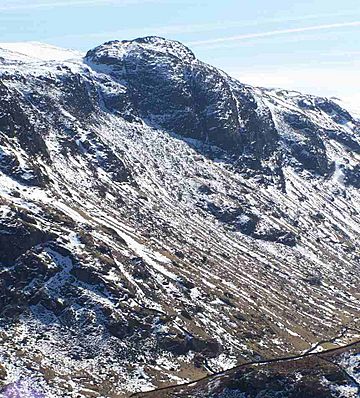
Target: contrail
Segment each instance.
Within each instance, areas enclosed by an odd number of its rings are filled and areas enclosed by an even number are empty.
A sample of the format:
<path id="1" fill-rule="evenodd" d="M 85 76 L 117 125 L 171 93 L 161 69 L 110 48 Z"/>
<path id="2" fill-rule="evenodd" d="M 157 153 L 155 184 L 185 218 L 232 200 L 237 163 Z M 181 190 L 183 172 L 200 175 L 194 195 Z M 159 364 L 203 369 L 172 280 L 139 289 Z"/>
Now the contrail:
<path id="1" fill-rule="evenodd" d="M 235 28 L 243 28 L 253 26 L 259 26 L 269 24 L 290 22 L 310 20 L 322 18 L 348 15 L 353 14 L 348 11 L 341 11 L 343 12 L 320 14 L 311 14 L 300 16 L 280 18 L 269 18 L 257 21 L 258 20 L 235 20 L 223 22 L 219 21 L 211 23 L 187 24 L 177 24 L 158 26 L 151 26 L 139 27 L 135 29 L 127 29 L 107 31 L 97 32 L 83 34 L 73 34 L 63 35 L 54 38 L 56 39 L 59 37 L 64 38 L 100 38 L 98 39 L 117 37 L 132 37 L 152 34 L 159 35 L 168 35 L 198 33 L 219 30 L 223 30 Z M 49 39 L 54 39 L 53 37 Z"/>
<path id="2" fill-rule="evenodd" d="M 330 24 L 319 25 L 297 28 L 277 30 L 255 33 L 246 34 L 234 36 L 205 40 L 189 42 L 188 44 L 194 46 L 199 46 L 209 44 L 213 44 L 229 42 L 246 40 L 256 38 L 268 37 L 272 36 L 283 35 L 294 33 L 312 31 L 331 29 L 335 29 L 345 27 L 349 27 L 360 26 L 360 21 L 355 21 L 351 22 L 347 22 Z"/>

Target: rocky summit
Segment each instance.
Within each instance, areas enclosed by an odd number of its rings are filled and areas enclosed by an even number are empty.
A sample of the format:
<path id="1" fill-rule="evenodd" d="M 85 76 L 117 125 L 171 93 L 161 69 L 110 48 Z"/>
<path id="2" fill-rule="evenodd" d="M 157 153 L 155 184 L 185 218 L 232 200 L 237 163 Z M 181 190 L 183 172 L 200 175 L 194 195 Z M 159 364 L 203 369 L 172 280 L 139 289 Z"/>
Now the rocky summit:
<path id="1" fill-rule="evenodd" d="M 16 390 L 32 391 L 23 396 L 84 398 L 89 397 L 117 398 L 179 384 L 183 387 L 156 391 L 152 397 L 280 397 L 359 397 L 360 389 L 359 345 L 354 344 L 360 339 L 360 118 L 335 100 L 285 90 L 252 87 L 197 59 L 192 51 L 180 43 L 154 36 L 128 41 L 110 41 L 83 54 L 36 43 L 0 46 L 0 387 L 5 397 Z"/>

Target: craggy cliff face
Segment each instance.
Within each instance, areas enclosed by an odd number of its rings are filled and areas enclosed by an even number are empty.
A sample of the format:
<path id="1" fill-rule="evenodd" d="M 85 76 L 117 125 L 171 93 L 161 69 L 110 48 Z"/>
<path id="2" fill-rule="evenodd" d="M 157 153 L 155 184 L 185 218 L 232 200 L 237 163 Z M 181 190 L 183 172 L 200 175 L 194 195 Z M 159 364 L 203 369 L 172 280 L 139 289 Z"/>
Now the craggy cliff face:
<path id="1" fill-rule="evenodd" d="M 135 40 L 105 43 L 83 55 L 51 49 L 55 59 L 42 60 L 0 49 L 0 386 L 8 386 L 22 378 L 32 381 L 38 391 L 49 397 L 123 397 L 135 392 L 197 379 L 211 372 L 227 369 L 241 362 L 302 353 L 320 341 L 325 349 L 355 340 L 359 326 L 360 148 L 359 121 L 336 101 L 293 92 L 250 87 L 199 61 L 184 45 L 154 36 Z"/>

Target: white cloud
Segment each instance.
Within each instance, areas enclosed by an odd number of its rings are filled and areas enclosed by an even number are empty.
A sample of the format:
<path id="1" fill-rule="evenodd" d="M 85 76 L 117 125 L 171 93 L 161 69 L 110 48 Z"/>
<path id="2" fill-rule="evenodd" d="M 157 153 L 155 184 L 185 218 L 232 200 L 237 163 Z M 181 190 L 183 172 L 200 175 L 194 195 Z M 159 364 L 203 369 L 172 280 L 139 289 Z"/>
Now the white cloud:
<path id="1" fill-rule="evenodd" d="M 275 67 L 271 66 L 263 69 L 259 68 L 251 69 L 227 69 L 228 73 L 242 82 L 257 86 L 273 88 L 280 88 L 298 91 L 305 93 L 330 97 L 337 97 L 354 106 L 360 109 L 360 87 L 359 70 L 356 66 L 350 67 L 345 64 L 343 65 L 324 64 L 317 67 L 296 66 L 298 67 Z"/>

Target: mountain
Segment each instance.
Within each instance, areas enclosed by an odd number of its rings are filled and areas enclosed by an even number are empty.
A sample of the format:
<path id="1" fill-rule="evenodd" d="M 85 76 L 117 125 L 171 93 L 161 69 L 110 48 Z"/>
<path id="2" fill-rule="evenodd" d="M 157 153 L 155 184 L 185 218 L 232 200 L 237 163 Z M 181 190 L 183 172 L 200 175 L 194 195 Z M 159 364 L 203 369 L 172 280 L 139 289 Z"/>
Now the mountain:
<path id="1" fill-rule="evenodd" d="M 360 120 L 336 100 L 283 90 L 254 87 L 239 82 L 219 70 L 200 61 L 181 43 L 152 36 L 128 41 L 109 41 L 84 54 L 38 44 L 0 45 L 0 198 L 1 212 L 0 249 L 0 382 L 5 388 L 31 388 L 48 397 L 125 397 L 133 393 L 191 381 L 239 364 L 291 356 L 343 346 L 360 339 L 360 242 Z M 343 392 L 335 389 L 332 394 L 339 398 Z"/>

